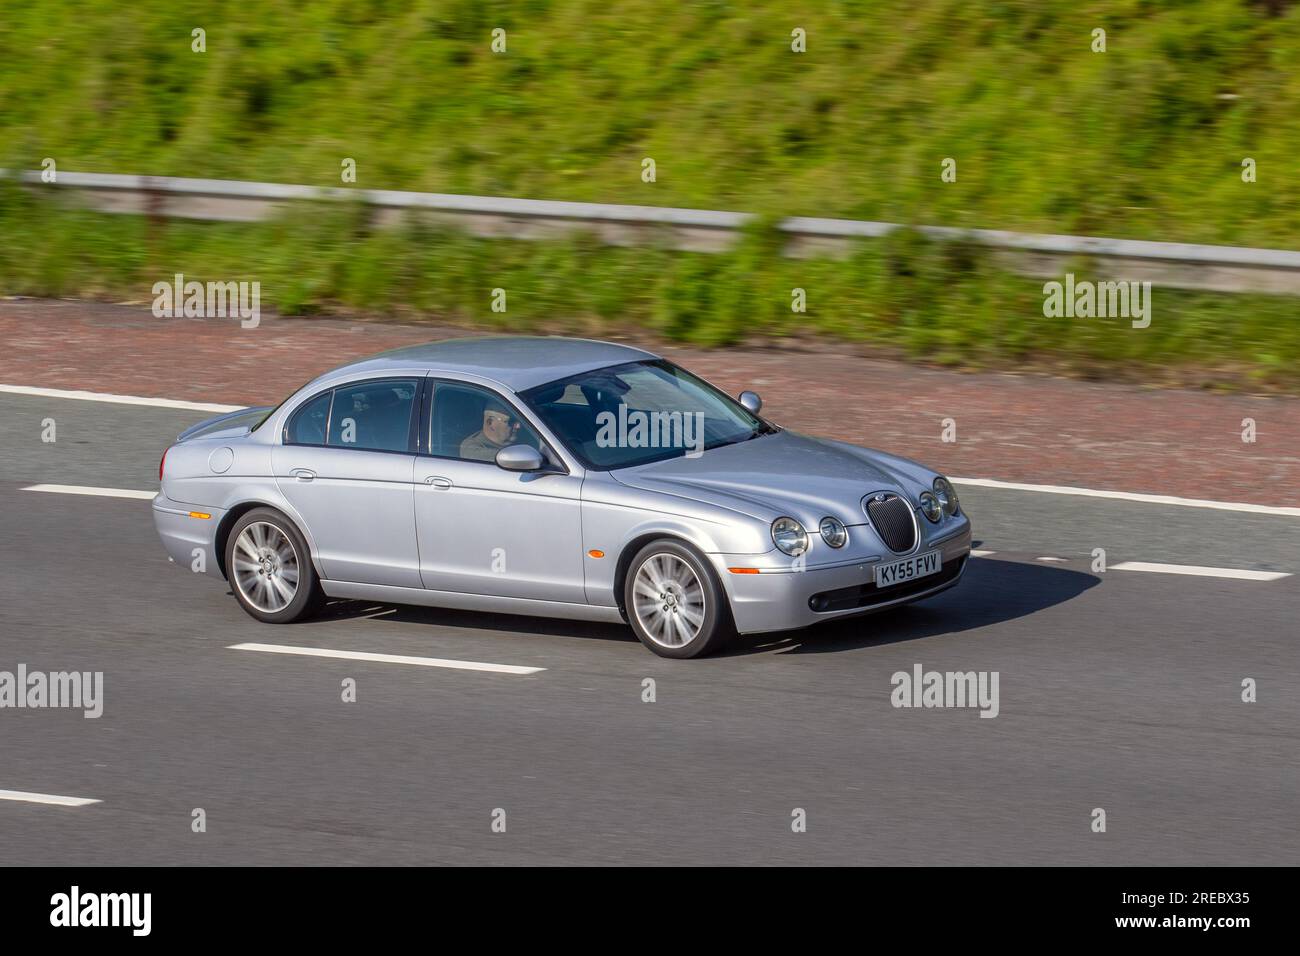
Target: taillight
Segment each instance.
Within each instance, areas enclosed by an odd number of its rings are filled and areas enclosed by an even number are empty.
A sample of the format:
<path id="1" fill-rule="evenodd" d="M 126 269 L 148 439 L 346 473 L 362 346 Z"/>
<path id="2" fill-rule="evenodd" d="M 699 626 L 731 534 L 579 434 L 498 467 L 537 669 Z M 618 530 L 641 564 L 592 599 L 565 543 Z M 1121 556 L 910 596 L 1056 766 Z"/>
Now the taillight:
<path id="1" fill-rule="evenodd" d="M 164 469 L 165 461 L 168 449 L 164 451 L 159 464 L 159 481 L 161 482 L 163 478 Z"/>

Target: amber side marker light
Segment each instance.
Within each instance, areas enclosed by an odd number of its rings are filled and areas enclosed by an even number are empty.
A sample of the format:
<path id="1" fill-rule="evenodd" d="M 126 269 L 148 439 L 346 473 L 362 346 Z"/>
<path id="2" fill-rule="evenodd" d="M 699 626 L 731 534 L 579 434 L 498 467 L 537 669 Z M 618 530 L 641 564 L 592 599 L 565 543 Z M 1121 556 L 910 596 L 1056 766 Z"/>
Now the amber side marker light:
<path id="1" fill-rule="evenodd" d="M 758 574 L 760 570 L 756 568 L 736 567 L 729 567 L 728 572 L 735 574 Z"/>
<path id="2" fill-rule="evenodd" d="M 601 550 L 593 549 L 588 551 L 588 555 L 592 558 L 599 559 L 604 557 L 604 552 Z"/>
<path id="3" fill-rule="evenodd" d="M 189 513 L 189 517 L 197 519 L 210 519 L 211 517 L 210 513 L 194 512 L 193 511 Z"/>

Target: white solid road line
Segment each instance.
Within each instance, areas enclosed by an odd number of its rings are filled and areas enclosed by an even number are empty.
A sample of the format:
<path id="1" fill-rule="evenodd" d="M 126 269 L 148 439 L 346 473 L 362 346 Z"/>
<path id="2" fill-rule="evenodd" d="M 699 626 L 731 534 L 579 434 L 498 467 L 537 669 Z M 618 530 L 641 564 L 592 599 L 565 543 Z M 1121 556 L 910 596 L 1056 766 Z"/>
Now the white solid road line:
<path id="1" fill-rule="evenodd" d="M 409 657 L 281 646 L 245 644 L 234 646 L 238 649 L 249 649 L 291 654 L 423 665 L 518 674 L 532 674 L 544 669 L 445 660 L 430 658 Z M 1111 570 L 1141 571 L 1261 581 L 1272 581 L 1290 576 L 1290 572 L 1274 572 L 1227 568 L 1192 566 L 1130 561 L 1112 565 Z M 139 499 L 153 499 L 157 492 L 139 490 L 51 484 L 39 484 L 25 487 L 20 490 L 68 494 Z M 998 553 L 991 550 L 971 550 L 972 557 L 983 557 Z M 1042 562 L 1066 562 L 1066 558 L 1043 556 L 1036 559 Z"/>
<path id="2" fill-rule="evenodd" d="M 240 410 L 246 406 L 207 403 L 159 398 L 122 395 L 107 393 L 0 384 L 0 392 L 13 394 L 64 399 L 95 401 L 106 403 L 134 405 L 212 412 L 231 412 Z"/>
<path id="3" fill-rule="evenodd" d="M 955 483 L 1012 490 L 1041 492 L 1127 500 L 1158 504 L 1166 504 L 1253 513 L 1289 516 L 1300 516 L 1300 508 L 1281 507 L 1177 498 L 1171 497 L 1053 486 L 1022 484 L 983 479 L 951 478 Z M 38 484 L 23 488 L 22 490 L 129 498 L 153 498 L 157 492 L 137 490 L 51 484 Z M 982 556 L 996 552 L 975 550 L 972 554 Z"/>
<path id="4" fill-rule="evenodd" d="M 53 493 L 137 499 L 153 499 L 156 495 L 157 491 L 149 491 L 88 486 L 82 486 L 55 484 L 37 484 L 24 487 L 19 490 Z"/>
<path id="5" fill-rule="evenodd" d="M 0 800 L 5 800 L 71 807 L 78 807 L 102 802 L 97 799 L 65 796 L 7 790 L 0 790 Z"/>
<path id="6" fill-rule="evenodd" d="M 1289 572 L 1275 572 L 1240 569 L 1169 564 L 1133 561 L 1127 561 L 1110 566 L 1110 570 L 1137 571 L 1260 581 L 1273 581 L 1291 576 Z"/>
<path id="7" fill-rule="evenodd" d="M 372 662 L 401 664 L 489 672 L 516 675 L 532 675 L 546 670 L 546 668 L 400 655 L 257 643 L 242 643 L 228 646 L 228 649 L 249 650 L 271 653 Z"/>
<path id="8" fill-rule="evenodd" d="M 1186 498 L 1162 495 L 1091 489 L 1068 486 L 1033 484 L 989 479 L 948 476 L 955 483 L 978 487 L 1103 498 L 1154 504 L 1183 506 L 1261 514 L 1300 517 L 1300 507 L 1286 507 Z M 16 394 L 201 411 L 222 412 L 238 411 L 248 406 L 206 403 L 160 398 L 121 395 L 95 392 L 0 384 L 0 392 Z"/>
<path id="9" fill-rule="evenodd" d="M 1067 486 L 1018 483 L 991 479 L 948 477 L 955 484 L 999 489 L 1102 498 L 1154 504 L 1170 505 L 1271 515 L 1300 517 L 1300 507 L 1288 507 L 1184 498 L 1172 496 L 1091 489 Z"/>

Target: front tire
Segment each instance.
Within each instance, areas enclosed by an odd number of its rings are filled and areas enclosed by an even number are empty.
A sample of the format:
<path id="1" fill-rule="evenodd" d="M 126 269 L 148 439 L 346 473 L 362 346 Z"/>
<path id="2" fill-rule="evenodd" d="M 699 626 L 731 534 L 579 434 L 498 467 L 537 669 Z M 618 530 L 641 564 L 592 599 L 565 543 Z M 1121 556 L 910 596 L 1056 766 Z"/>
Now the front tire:
<path id="1" fill-rule="evenodd" d="M 282 624 L 300 620 L 316 609 L 321 594 L 319 583 L 305 540 L 294 524 L 279 512 L 269 508 L 256 508 L 241 516 L 236 522 L 227 540 L 225 559 L 228 579 L 236 599 L 251 616 L 265 623 Z"/>
<path id="2" fill-rule="evenodd" d="M 708 562 L 689 545 L 669 539 L 661 539 L 648 544 L 639 551 L 630 564 L 624 586 L 624 605 L 629 623 L 637 637 L 656 655 L 671 658 L 691 658 L 715 651 L 724 644 L 731 631 L 730 609 L 724 592 Z"/>

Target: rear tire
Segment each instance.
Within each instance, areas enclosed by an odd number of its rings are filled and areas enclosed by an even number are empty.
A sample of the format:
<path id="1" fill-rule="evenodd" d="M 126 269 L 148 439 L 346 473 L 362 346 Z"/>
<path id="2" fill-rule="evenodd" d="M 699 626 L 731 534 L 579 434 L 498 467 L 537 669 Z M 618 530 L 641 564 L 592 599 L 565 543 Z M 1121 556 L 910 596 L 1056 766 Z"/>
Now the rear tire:
<path id="1" fill-rule="evenodd" d="M 271 508 L 256 508 L 241 516 L 236 522 L 227 539 L 225 553 L 227 576 L 236 599 L 248 614 L 264 623 L 283 624 L 299 620 L 311 614 L 319 605 L 322 593 L 306 541 L 291 520 Z"/>
<path id="2" fill-rule="evenodd" d="M 649 543 L 638 552 L 630 564 L 624 585 L 624 605 L 628 621 L 637 637 L 656 655 L 671 658 L 692 658 L 718 650 L 731 635 L 730 608 L 725 594 L 710 565 L 693 547 L 672 539 L 661 539 Z"/>

